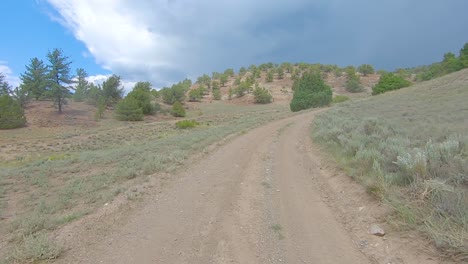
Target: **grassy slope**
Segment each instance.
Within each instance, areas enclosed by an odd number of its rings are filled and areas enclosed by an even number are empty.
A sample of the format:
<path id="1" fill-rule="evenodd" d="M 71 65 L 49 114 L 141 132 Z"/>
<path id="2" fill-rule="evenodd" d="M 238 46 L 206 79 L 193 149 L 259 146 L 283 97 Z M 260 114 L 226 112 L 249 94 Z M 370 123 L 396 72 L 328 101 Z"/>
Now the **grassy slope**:
<path id="1" fill-rule="evenodd" d="M 400 220 L 404 220 L 404 226 L 419 229 L 433 239 L 436 245 L 460 259 L 468 259 L 468 93 L 468 69 L 430 81 L 418 84 L 411 87 L 366 99 L 342 104 L 320 116 L 316 120 L 313 132 L 313 137 L 331 151 L 349 174 L 365 184 L 369 191 L 380 197 L 395 208 L 397 216 L 390 220 L 402 227 Z"/>
<path id="2" fill-rule="evenodd" d="M 132 199 L 131 187 L 161 172 L 172 172 L 184 165 L 190 156 L 204 151 L 206 147 L 232 134 L 240 133 L 267 122 L 290 114 L 287 106 L 279 105 L 230 106 L 219 102 L 201 105 L 198 110 L 188 113 L 189 117 L 198 121 L 200 126 L 187 130 L 176 129 L 174 122 L 134 123 L 119 122 L 111 119 L 103 120 L 100 126 L 69 132 L 59 132 L 46 138 L 41 135 L 37 136 L 46 141 L 48 145 L 57 147 L 37 152 L 23 152 L 17 160 L 0 162 L 0 242 L 11 241 L 19 249 L 12 255 L 21 261 L 44 258 L 60 253 L 55 246 L 48 243 L 44 234 L 69 222 L 77 219 L 101 206 L 121 193 Z M 19 145 L 34 139 L 34 130 L 23 134 L 18 131 L 3 131 L 3 136 L 14 138 Z M 45 249 L 45 253 L 40 249 L 42 244 Z M 28 138 L 21 141 L 21 135 Z"/>

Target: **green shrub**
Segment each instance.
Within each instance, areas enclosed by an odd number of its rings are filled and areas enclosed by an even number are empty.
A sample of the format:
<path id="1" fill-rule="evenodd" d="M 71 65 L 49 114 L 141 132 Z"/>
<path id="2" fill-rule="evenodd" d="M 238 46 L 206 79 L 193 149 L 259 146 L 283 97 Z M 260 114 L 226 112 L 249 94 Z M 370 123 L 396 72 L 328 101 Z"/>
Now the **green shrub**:
<path id="1" fill-rule="evenodd" d="M 193 102 L 197 102 L 201 101 L 203 93 L 203 89 L 199 88 L 195 89 L 190 90 L 189 95 L 189 101 Z"/>
<path id="2" fill-rule="evenodd" d="M 214 89 L 213 92 L 213 96 L 214 100 L 221 100 L 221 93 L 219 89 Z"/>
<path id="3" fill-rule="evenodd" d="M 332 103 L 335 104 L 347 101 L 348 99 L 349 101 L 349 97 L 342 95 L 338 95 L 334 97 L 333 98 Z"/>
<path id="4" fill-rule="evenodd" d="M 358 78 L 350 78 L 346 83 L 346 87 L 345 87 L 348 92 L 355 93 L 361 92 L 364 90 L 363 87 L 360 82 Z"/>
<path id="5" fill-rule="evenodd" d="M 176 126 L 177 128 L 182 129 L 193 128 L 199 125 L 199 123 L 197 121 L 193 120 L 184 120 L 176 122 Z"/>
<path id="6" fill-rule="evenodd" d="M 372 94 L 374 95 L 382 93 L 393 90 L 396 90 L 402 88 L 407 87 L 411 85 L 411 82 L 399 76 L 392 73 L 386 73 L 381 76 L 379 81 L 378 84 L 373 87 L 373 91 Z"/>
<path id="7" fill-rule="evenodd" d="M 0 129 L 10 129 L 22 127 L 26 124 L 26 119 L 24 115 L 24 110 L 21 106 L 20 103 L 16 101 L 8 95 L 4 95 L 0 97 Z"/>
<path id="8" fill-rule="evenodd" d="M 293 87 L 294 92 L 292 102 L 291 100 L 290 107 L 294 112 L 310 108 L 317 107 L 325 106 L 330 104 L 332 100 L 332 91 L 330 87 L 326 85 L 321 76 L 320 73 L 304 73 L 302 77 L 294 82 Z"/>
<path id="9" fill-rule="evenodd" d="M 59 257 L 63 250 L 63 248 L 56 244 L 47 237 L 47 235 L 41 233 L 39 234 L 24 236 L 22 244 L 17 247 L 13 253 L 11 257 L 17 262 L 26 263 L 35 263 L 38 261 L 50 261 Z"/>
<path id="10" fill-rule="evenodd" d="M 254 90 L 253 94 L 254 96 L 255 103 L 261 104 L 265 104 L 273 102 L 272 101 L 272 96 L 266 88 L 260 87 L 257 86 Z"/>
<path id="11" fill-rule="evenodd" d="M 185 109 L 184 109 L 182 104 L 178 101 L 177 101 L 173 104 L 172 109 L 172 115 L 176 117 L 185 117 L 186 114 Z"/>
<path id="12" fill-rule="evenodd" d="M 143 111 L 138 102 L 135 98 L 131 97 L 126 97 L 126 98 L 122 100 L 117 104 L 116 111 L 116 118 L 121 121 L 139 121 L 143 120 Z"/>
<path id="13" fill-rule="evenodd" d="M 153 112 L 153 107 L 151 103 L 151 98 L 152 96 L 150 90 L 137 89 L 133 89 L 127 96 L 127 98 L 130 97 L 134 98 L 137 101 L 138 105 L 142 110 L 144 115 L 152 114 Z"/>
<path id="14" fill-rule="evenodd" d="M 358 71 L 364 75 L 365 76 L 370 75 L 368 74 L 373 74 L 375 71 L 372 65 L 368 64 L 364 64 L 358 67 Z"/>

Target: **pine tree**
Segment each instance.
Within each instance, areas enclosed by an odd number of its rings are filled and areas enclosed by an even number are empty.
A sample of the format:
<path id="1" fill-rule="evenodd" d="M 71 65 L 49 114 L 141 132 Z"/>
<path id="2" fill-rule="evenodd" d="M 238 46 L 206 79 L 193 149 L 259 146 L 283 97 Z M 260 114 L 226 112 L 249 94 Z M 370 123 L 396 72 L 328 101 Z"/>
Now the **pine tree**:
<path id="1" fill-rule="evenodd" d="M 6 78 L 3 73 L 0 72 L 0 96 L 7 95 L 9 95 L 11 92 L 11 87 L 5 79 L 7 79 Z"/>
<path id="2" fill-rule="evenodd" d="M 48 71 L 46 65 L 44 65 L 43 61 L 36 58 L 32 58 L 29 65 L 26 65 L 26 71 L 20 75 L 20 79 L 22 80 L 21 89 L 33 98 L 37 100 L 42 97 L 46 96 L 47 88 L 47 80 L 48 76 L 47 75 Z"/>
<path id="3" fill-rule="evenodd" d="M 107 80 L 103 82 L 102 87 L 102 94 L 104 97 L 106 101 L 107 105 L 112 105 L 116 103 L 121 99 L 122 99 L 123 89 L 121 86 L 121 80 L 120 76 L 118 76 L 114 74 L 114 75 L 110 76 Z"/>
<path id="4" fill-rule="evenodd" d="M 48 84 L 50 88 L 49 94 L 58 108 L 58 112 L 62 114 L 62 109 L 64 104 L 66 104 L 66 99 L 69 95 L 70 91 L 68 85 L 73 83 L 73 82 L 70 76 L 70 66 L 71 62 L 68 61 L 68 57 L 64 56 L 62 50 L 58 49 L 54 49 L 53 51 L 48 53 L 47 56 L 50 65 L 48 65 L 49 69 L 48 76 Z"/>
<path id="5" fill-rule="evenodd" d="M 88 87 L 88 82 L 86 79 L 88 76 L 87 72 L 83 69 L 79 67 L 76 71 L 76 74 L 77 84 L 75 88 L 75 93 L 73 97 L 74 101 L 79 102 L 81 102 L 85 100 L 87 96 L 89 85 Z"/>

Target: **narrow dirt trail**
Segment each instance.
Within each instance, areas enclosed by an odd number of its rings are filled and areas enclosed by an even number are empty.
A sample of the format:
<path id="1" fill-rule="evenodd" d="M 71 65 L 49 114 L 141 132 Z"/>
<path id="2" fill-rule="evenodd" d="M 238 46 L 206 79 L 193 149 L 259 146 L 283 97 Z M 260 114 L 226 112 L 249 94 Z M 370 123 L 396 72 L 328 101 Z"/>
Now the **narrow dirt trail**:
<path id="1" fill-rule="evenodd" d="M 168 185 L 156 194 L 150 196 L 129 220 L 116 226 L 102 238 L 97 233 L 79 246 L 70 249 L 57 263 L 175 263 L 179 264 L 188 263 L 244 263 L 371 263 L 361 251 L 338 217 L 324 201 L 315 181 L 322 171 L 312 156 L 307 154 L 310 138 L 310 124 L 316 112 L 307 112 L 265 125 L 236 138 L 174 177 Z"/>

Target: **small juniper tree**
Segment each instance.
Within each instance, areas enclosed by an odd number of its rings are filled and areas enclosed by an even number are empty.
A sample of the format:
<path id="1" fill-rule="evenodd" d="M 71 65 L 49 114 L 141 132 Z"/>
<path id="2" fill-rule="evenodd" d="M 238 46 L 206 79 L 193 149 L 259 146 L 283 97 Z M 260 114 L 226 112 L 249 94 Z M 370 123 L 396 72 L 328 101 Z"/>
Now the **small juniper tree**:
<path id="1" fill-rule="evenodd" d="M 272 96 L 266 88 L 260 87 L 257 84 L 253 92 L 255 103 L 260 104 L 264 104 L 271 103 L 272 101 Z"/>
<path id="2" fill-rule="evenodd" d="M 320 73 L 315 72 L 311 73 L 304 73 L 302 77 L 296 80 L 293 85 L 293 98 L 290 104 L 290 108 L 294 112 L 310 108 L 317 107 L 325 106 L 330 104 L 332 100 L 332 91 L 330 87 L 324 82 Z"/>
<path id="3" fill-rule="evenodd" d="M 375 71 L 372 65 L 368 64 L 363 64 L 358 67 L 358 72 L 359 72 L 365 76 L 370 75 L 368 74 L 373 74 Z"/>
<path id="4" fill-rule="evenodd" d="M 185 117 L 186 114 L 182 104 L 178 101 L 177 101 L 173 104 L 172 108 L 172 112 L 173 116 L 178 117 Z"/>
<path id="5" fill-rule="evenodd" d="M 24 114 L 24 110 L 21 106 L 19 102 L 15 100 L 9 95 L 4 95 L 0 96 L 0 129 L 11 129 L 21 127 L 25 125 L 26 121 Z"/>
<path id="6" fill-rule="evenodd" d="M 116 118 L 121 121 L 139 121 L 143 120 L 143 111 L 141 107 L 139 106 L 138 102 L 135 98 L 131 97 L 126 97 L 126 98 L 122 100 L 117 104 L 116 111 Z"/>

